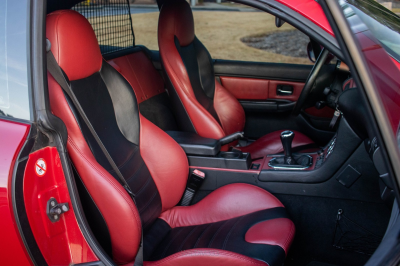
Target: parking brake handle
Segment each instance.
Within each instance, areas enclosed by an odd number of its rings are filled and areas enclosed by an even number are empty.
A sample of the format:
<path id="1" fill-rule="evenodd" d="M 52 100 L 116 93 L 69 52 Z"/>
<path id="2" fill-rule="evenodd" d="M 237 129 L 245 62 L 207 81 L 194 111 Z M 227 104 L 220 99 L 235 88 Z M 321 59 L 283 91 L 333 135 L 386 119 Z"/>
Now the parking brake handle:
<path id="1" fill-rule="evenodd" d="M 219 141 L 220 141 L 221 146 L 227 144 L 244 137 L 244 132 L 236 132 L 234 133 L 233 133 L 220 139 Z"/>

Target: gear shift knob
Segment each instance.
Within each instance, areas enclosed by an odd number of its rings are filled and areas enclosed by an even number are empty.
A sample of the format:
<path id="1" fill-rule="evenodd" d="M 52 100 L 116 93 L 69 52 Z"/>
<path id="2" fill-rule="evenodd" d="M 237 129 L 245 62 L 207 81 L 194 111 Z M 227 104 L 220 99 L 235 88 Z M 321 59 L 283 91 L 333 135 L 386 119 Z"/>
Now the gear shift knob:
<path id="1" fill-rule="evenodd" d="M 292 164 L 294 163 L 292 157 L 292 142 L 294 138 L 295 135 L 294 132 L 288 130 L 286 131 L 281 132 L 281 136 L 280 136 L 282 143 L 283 148 L 284 150 L 285 160 L 285 164 Z"/>

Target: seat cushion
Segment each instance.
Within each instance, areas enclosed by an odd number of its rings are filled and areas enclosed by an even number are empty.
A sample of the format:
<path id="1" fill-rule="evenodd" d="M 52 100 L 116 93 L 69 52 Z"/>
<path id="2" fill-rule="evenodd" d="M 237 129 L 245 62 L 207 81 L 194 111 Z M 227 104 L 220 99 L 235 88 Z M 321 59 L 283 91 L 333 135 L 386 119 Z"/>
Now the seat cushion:
<path id="1" fill-rule="evenodd" d="M 293 222 L 289 219 L 285 209 L 278 199 L 263 189 L 249 184 L 230 184 L 216 190 L 195 205 L 185 207 L 177 206 L 163 213 L 153 226 L 149 233 L 145 237 L 144 244 L 145 248 L 144 252 L 146 261 L 155 261 L 167 263 L 177 260 L 189 261 L 188 255 L 197 262 L 208 263 L 217 263 L 219 258 L 216 254 L 223 256 L 237 255 L 240 261 L 239 265 L 251 264 L 253 258 L 271 265 L 281 265 L 293 239 L 295 228 Z M 249 259 L 248 263 L 241 261 L 241 258 Z"/>
<path id="2" fill-rule="evenodd" d="M 235 149 L 239 149 L 243 152 L 247 152 L 251 154 L 252 159 L 261 158 L 269 154 L 275 154 L 283 152 L 283 147 L 280 139 L 280 135 L 283 130 L 281 131 L 276 131 L 265 135 L 249 145 L 244 147 L 235 147 Z M 310 138 L 303 134 L 297 131 L 293 131 L 295 134 L 292 144 L 292 148 L 298 148 L 304 146 L 313 145 L 314 143 Z M 308 146 L 303 148 L 309 148 Z"/>
<path id="3" fill-rule="evenodd" d="M 247 265 L 256 266 L 263 266 L 267 265 L 266 263 L 255 259 L 250 258 L 246 256 L 232 252 L 222 250 L 206 248 L 202 248 L 200 249 L 194 249 L 182 251 L 161 260 L 155 261 L 148 261 L 144 262 L 144 266 L 184 266 L 188 265 L 193 266 L 215 265 L 222 266 L 243 266 Z"/>

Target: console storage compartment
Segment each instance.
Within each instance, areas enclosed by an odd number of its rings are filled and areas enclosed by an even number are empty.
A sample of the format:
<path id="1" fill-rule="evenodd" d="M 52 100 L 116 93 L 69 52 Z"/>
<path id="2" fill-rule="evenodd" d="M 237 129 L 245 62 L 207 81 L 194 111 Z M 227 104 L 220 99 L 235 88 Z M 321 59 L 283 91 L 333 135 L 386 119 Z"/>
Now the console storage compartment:
<path id="1" fill-rule="evenodd" d="M 204 138 L 194 133 L 175 131 L 167 131 L 166 133 L 174 139 L 183 149 L 187 155 L 190 167 L 191 166 L 231 169 L 248 170 L 251 164 L 251 157 L 249 153 L 243 153 L 240 151 L 236 150 L 228 152 L 224 152 L 220 151 L 221 147 L 221 142 L 222 141 L 208 138 Z M 231 135 L 234 136 L 238 135 L 240 133 L 236 133 Z"/>
<path id="2" fill-rule="evenodd" d="M 247 170 L 250 168 L 251 162 L 251 158 L 249 153 L 244 153 L 240 151 L 233 151 L 229 152 L 221 152 L 215 157 L 193 156 L 189 155 L 188 158 L 190 166 L 197 166 L 202 167 L 219 168 L 230 169 Z"/>
<path id="3" fill-rule="evenodd" d="M 207 138 L 202 137 L 194 133 L 189 132 L 173 131 L 166 131 L 166 133 L 174 139 L 183 149 L 187 155 L 211 156 L 216 156 L 220 152 L 221 146 L 220 141 L 218 140 Z"/>

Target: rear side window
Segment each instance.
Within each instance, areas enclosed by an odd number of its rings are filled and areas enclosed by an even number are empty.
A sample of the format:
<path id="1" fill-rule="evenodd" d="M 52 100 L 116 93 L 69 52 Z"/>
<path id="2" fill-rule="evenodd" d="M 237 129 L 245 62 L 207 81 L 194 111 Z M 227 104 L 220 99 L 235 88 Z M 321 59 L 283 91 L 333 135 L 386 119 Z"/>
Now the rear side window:
<path id="1" fill-rule="evenodd" d="M 132 25 L 131 15 L 130 11 L 129 0 L 116 0 L 112 1 L 108 0 L 98 0 L 94 1 L 84 1 L 74 6 L 72 9 L 80 13 L 88 19 L 94 30 L 102 53 L 104 55 L 120 51 L 131 48 L 135 45 L 135 40 Z"/>
<path id="2" fill-rule="evenodd" d="M 23 0 L 16 1 L 10 0 L 1 0 L 0 3 L 0 117 L 6 117 L 17 118 L 27 120 L 31 120 L 31 109 L 30 96 L 28 84 L 27 35 L 27 1 Z"/>

